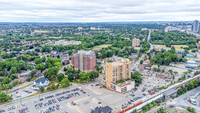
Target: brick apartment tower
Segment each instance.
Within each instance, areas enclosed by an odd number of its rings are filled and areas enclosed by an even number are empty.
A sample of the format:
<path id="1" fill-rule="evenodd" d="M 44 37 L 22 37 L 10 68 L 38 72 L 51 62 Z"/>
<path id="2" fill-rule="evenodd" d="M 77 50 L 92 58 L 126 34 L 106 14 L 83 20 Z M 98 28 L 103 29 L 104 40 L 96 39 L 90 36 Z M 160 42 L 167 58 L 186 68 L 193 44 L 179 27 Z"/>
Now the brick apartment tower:
<path id="1" fill-rule="evenodd" d="M 140 40 L 135 38 L 133 39 L 132 40 L 132 46 L 133 48 L 139 46 L 140 44 Z"/>
<path id="2" fill-rule="evenodd" d="M 127 59 L 122 59 L 120 60 L 115 62 L 109 63 L 106 64 L 106 86 L 109 88 L 111 88 L 111 83 L 116 83 L 118 79 L 119 80 L 124 79 L 131 78 L 131 61 L 130 61 Z"/>
<path id="3" fill-rule="evenodd" d="M 77 53 L 73 55 L 72 55 L 71 59 L 71 63 L 74 67 L 75 70 L 86 71 L 90 71 L 95 70 L 96 62 L 96 58 L 95 54 L 91 51 L 78 51 L 78 53 Z"/>

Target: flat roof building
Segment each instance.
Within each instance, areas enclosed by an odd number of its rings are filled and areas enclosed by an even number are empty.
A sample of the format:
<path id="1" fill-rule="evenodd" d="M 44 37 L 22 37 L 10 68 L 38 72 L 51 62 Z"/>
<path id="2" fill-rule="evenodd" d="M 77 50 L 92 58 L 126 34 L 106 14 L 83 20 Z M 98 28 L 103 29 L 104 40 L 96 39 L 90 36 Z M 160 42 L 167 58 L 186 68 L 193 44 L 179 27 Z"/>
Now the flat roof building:
<path id="1" fill-rule="evenodd" d="M 135 86 L 135 82 L 131 80 L 131 61 L 130 61 L 127 59 L 121 59 L 119 60 L 111 63 L 107 63 L 106 66 L 106 87 L 110 89 L 114 90 L 121 93 L 131 90 Z M 119 83 L 120 80 L 124 81 L 123 83 Z"/>
<path id="2" fill-rule="evenodd" d="M 140 44 L 140 40 L 135 38 L 133 39 L 132 40 L 132 46 L 133 48 L 139 46 Z"/>
<path id="3" fill-rule="evenodd" d="M 196 19 L 193 23 L 192 27 L 192 31 L 196 33 L 200 32 L 199 31 L 199 21 L 197 20 Z"/>

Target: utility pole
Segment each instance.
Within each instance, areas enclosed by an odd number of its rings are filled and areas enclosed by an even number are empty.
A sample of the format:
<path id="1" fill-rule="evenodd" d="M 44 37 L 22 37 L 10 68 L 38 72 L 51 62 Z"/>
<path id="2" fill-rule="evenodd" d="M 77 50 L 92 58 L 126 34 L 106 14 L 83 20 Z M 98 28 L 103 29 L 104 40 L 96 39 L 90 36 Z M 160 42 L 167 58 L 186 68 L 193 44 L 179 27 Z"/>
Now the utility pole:
<path id="1" fill-rule="evenodd" d="M 20 94 L 20 103 L 22 106 L 22 100 L 21 91 Z"/>

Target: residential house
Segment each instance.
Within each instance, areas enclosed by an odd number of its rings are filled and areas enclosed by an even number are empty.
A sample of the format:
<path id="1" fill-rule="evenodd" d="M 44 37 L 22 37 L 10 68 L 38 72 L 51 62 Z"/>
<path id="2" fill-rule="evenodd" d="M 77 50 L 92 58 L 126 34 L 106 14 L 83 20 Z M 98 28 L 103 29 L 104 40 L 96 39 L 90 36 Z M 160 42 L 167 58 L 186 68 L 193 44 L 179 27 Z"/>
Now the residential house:
<path id="1" fill-rule="evenodd" d="M 107 106 L 103 107 L 96 107 L 93 111 L 92 109 L 91 113 L 111 113 L 112 109 L 111 107 Z"/>
<path id="2" fill-rule="evenodd" d="M 49 84 L 49 80 L 47 78 L 41 77 L 42 78 L 38 78 L 38 79 L 34 81 L 34 85 L 38 87 L 42 87 L 41 86 L 45 87 Z"/>
<path id="3" fill-rule="evenodd" d="M 139 64 L 138 67 L 139 70 L 142 71 L 145 69 L 145 65 L 143 64 Z"/>

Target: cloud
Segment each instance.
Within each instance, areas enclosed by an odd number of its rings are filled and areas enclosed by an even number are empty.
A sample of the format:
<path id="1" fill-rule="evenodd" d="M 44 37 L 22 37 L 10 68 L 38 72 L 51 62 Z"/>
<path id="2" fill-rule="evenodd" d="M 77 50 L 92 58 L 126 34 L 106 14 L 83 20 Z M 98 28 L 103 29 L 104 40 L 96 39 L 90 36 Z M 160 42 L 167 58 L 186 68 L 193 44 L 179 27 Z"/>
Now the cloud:
<path id="1" fill-rule="evenodd" d="M 177 21 L 175 20 L 182 21 L 186 21 L 190 20 L 199 19 L 200 21 L 200 1 L 198 0 L 151 0 L 93 0 L 0 0 L 0 22 L 108 22 L 131 21 Z"/>

